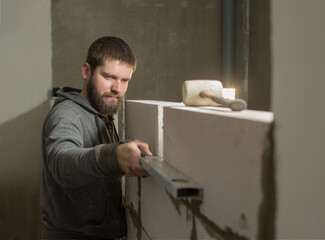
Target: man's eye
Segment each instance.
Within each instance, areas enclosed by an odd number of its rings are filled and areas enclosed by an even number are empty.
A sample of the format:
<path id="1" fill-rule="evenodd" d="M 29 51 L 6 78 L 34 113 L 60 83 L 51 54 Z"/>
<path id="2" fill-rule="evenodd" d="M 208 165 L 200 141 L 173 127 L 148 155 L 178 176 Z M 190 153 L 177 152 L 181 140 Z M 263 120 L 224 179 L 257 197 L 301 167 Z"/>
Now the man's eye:
<path id="1" fill-rule="evenodd" d="M 131 80 L 127 79 L 122 79 L 122 81 L 127 83 L 128 82 Z"/>

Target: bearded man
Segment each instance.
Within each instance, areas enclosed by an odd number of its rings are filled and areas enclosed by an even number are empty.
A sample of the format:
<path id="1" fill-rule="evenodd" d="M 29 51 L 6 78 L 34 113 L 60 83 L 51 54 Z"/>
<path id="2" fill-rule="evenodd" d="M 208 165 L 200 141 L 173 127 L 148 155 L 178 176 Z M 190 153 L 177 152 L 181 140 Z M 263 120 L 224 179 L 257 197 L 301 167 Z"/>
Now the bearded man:
<path id="1" fill-rule="evenodd" d="M 141 152 L 152 156 L 148 144 L 137 140 L 126 142 L 120 141 L 112 117 L 117 113 L 136 67 L 136 59 L 131 49 L 122 39 L 115 37 L 103 37 L 98 39 L 89 47 L 86 61 L 82 67 L 82 75 L 85 81 L 82 91 L 70 88 L 61 88 L 57 93 L 59 97 L 46 118 L 43 126 L 42 141 L 43 167 L 42 192 L 41 201 L 44 226 L 43 239 L 82 239 L 97 240 L 122 238 L 126 236 L 125 205 L 122 192 L 121 181 L 123 174 L 145 177 L 149 176 L 140 165 Z"/>

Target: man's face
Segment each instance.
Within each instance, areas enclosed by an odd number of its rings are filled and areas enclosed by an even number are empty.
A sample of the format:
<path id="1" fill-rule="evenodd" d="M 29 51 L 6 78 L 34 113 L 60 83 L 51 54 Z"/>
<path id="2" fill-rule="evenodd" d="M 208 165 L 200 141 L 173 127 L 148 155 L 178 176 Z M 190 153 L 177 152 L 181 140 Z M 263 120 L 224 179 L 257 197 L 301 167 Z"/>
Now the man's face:
<path id="1" fill-rule="evenodd" d="M 105 61 L 104 66 L 98 66 L 95 70 L 90 76 L 87 83 L 87 91 L 89 99 L 97 111 L 104 115 L 113 115 L 117 113 L 121 104 L 128 86 L 128 83 L 131 79 L 133 71 L 132 67 L 126 64 L 121 63 L 119 60 L 113 60 L 109 59 Z"/>

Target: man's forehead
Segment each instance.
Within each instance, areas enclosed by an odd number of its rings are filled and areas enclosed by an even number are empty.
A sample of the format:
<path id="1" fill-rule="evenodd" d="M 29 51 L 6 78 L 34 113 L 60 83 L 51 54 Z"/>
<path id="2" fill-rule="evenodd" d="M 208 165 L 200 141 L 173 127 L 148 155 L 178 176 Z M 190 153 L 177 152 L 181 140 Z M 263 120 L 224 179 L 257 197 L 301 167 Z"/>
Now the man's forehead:
<path id="1" fill-rule="evenodd" d="M 101 66 L 101 72 L 108 74 L 113 74 L 121 78 L 131 78 L 133 71 L 133 67 L 128 64 L 119 60 L 111 59 L 107 59 L 104 63 L 104 64 L 105 65 Z"/>
<path id="2" fill-rule="evenodd" d="M 105 61 L 103 66 L 114 65 L 115 65 L 124 66 L 122 67 L 133 69 L 133 66 L 130 65 L 126 62 L 119 60 L 120 59 L 107 58 Z"/>

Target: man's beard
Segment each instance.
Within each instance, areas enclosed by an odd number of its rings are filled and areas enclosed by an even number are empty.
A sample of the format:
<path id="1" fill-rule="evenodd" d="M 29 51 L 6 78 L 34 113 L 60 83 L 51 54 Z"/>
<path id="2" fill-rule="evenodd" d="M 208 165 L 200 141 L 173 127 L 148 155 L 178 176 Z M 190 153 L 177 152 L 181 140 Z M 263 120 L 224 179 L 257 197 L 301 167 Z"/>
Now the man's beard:
<path id="1" fill-rule="evenodd" d="M 93 107 L 100 113 L 105 116 L 111 116 L 118 113 L 121 104 L 123 100 L 123 96 L 117 93 L 112 92 L 101 95 L 100 94 L 94 85 L 92 76 L 91 76 L 87 84 L 87 93 Z M 107 97 L 116 97 L 116 99 L 110 99 Z"/>

